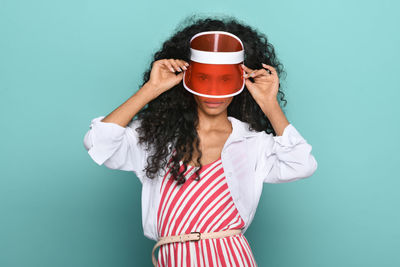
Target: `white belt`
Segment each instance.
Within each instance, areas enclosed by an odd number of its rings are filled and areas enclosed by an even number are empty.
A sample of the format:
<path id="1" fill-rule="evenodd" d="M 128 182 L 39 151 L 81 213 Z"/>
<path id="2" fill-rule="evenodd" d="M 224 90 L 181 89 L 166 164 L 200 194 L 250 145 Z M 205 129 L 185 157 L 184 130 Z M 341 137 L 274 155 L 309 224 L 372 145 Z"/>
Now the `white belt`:
<path id="1" fill-rule="evenodd" d="M 168 243 L 177 242 L 194 241 L 198 241 L 202 239 L 215 238 L 230 236 L 238 234 L 239 234 L 243 231 L 240 229 L 230 229 L 225 231 L 213 232 L 204 233 L 196 232 L 192 232 L 189 234 L 184 234 L 172 236 L 168 236 L 160 237 L 158 242 L 154 245 L 152 252 L 152 261 L 154 266 L 156 267 L 157 265 L 157 260 L 154 255 L 154 253 L 157 247 L 164 244 Z"/>

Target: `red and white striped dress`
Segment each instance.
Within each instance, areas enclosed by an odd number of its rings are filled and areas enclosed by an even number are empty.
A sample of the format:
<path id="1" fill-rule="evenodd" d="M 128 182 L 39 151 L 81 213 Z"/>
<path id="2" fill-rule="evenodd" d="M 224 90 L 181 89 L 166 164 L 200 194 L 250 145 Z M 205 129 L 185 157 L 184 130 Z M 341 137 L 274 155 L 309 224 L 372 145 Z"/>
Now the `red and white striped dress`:
<path id="1" fill-rule="evenodd" d="M 184 234 L 192 232 L 210 232 L 243 228 L 245 224 L 235 206 L 228 187 L 221 162 L 221 157 L 217 161 L 204 165 L 200 172 L 200 181 L 193 180 L 196 176 L 195 172 L 198 167 L 189 166 L 185 174 L 186 182 L 178 186 L 176 181 L 170 178 L 170 173 L 167 169 L 160 188 L 161 198 L 157 213 L 157 227 L 159 236 L 166 236 Z M 257 266 L 248 242 L 243 234 L 238 234 L 231 236 L 220 238 L 204 239 L 197 241 L 177 242 L 160 245 L 158 253 L 158 266 Z"/>

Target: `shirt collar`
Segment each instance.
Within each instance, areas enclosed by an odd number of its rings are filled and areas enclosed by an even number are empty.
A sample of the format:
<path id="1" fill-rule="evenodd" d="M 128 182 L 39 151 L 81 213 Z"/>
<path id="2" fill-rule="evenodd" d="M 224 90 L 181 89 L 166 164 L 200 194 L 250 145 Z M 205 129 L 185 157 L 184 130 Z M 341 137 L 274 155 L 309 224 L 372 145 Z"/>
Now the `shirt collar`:
<path id="1" fill-rule="evenodd" d="M 228 120 L 231 122 L 233 130 L 232 131 L 232 140 L 243 139 L 247 137 L 250 137 L 255 136 L 259 134 L 257 131 L 248 129 L 249 125 L 249 124 L 233 117 L 232 116 L 228 116 Z"/>
<path id="2" fill-rule="evenodd" d="M 248 127 L 249 124 L 233 117 L 231 116 L 227 116 L 228 120 L 231 122 L 232 126 L 233 129 L 230 137 L 231 141 L 231 142 L 239 140 L 243 140 L 248 137 L 252 137 L 257 135 L 260 133 L 258 132 L 253 130 L 249 130 Z M 170 144 L 169 147 L 172 148 L 172 144 Z"/>

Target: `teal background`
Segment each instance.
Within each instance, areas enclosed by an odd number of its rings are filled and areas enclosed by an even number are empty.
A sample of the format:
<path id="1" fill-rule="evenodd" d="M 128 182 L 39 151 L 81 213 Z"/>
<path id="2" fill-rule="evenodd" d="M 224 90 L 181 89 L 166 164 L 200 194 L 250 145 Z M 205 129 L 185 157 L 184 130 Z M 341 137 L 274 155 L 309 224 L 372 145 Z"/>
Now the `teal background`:
<path id="1" fill-rule="evenodd" d="M 110 113 L 137 90 L 153 54 L 171 34 L 184 17 L 194 14 L 215 16 L 230 15 L 260 30 L 268 36 L 287 72 L 287 78 L 282 81 L 288 104 L 285 111 L 289 120 L 313 147 L 313 153 L 318 162 L 318 169 L 311 178 L 285 184 L 265 184 L 255 218 L 246 235 L 259 266 L 295 267 L 380 266 L 400 266 L 399 167 L 399 52 L 400 43 L 398 10 L 400 5 L 397 1 L 211 1 L 194 2 L 190 1 L 19 1 L 1 0 L 0 5 L 0 71 L 1 161 L 0 196 L 0 267 L 94 266 L 151 266 L 151 250 L 155 242 L 144 237 L 141 221 L 141 184 L 133 173 L 110 170 L 93 162 L 83 146 L 83 139 L 92 118 Z"/>

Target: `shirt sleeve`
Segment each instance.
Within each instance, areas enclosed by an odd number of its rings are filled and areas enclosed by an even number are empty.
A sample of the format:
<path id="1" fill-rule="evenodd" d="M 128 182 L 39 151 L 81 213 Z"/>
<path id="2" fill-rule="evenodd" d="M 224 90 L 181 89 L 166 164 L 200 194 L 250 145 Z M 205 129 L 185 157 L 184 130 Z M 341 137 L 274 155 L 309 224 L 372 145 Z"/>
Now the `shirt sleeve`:
<path id="1" fill-rule="evenodd" d="M 256 167 L 256 171 L 260 176 L 264 183 L 282 183 L 294 181 L 300 179 L 309 177 L 314 173 L 317 168 L 317 162 L 311 152 L 312 148 L 291 123 L 284 129 L 282 136 L 275 136 L 271 133 L 269 134 L 262 132 L 259 145 L 259 155 Z"/>
<path id="2" fill-rule="evenodd" d="M 85 134 L 83 143 L 91 158 L 99 165 L 104 164 L 107 168 L 128 171 L 133 171 L 142 183 L 146 173 L 144 171 L 147 154 L 146 150 L 138 143 L 138 134 L 135 129 L 139 126 L 139 120 L 132 120 L 125 128 L 115 123 L 101 121 L 105 116 L 95 117 L 91 122 L 90 128 L 86 134 Z"/>

